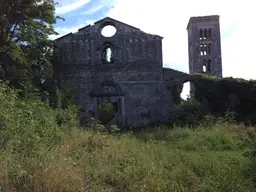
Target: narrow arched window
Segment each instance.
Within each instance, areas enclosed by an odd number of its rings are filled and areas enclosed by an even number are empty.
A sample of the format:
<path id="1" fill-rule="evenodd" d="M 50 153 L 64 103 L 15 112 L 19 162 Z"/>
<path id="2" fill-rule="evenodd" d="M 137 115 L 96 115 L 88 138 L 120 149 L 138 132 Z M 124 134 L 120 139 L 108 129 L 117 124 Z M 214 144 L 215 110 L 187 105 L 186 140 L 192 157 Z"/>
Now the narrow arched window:
<path id="1" fill-rule="evenodd" d="M 207 69 L 206 68 L 206 60 L 203 60 L 203 67 L 202 65 L 203 69 L 204 74 L 205 73 Z"/>
<path id="2" fill-rule="evenodd" d="M 207 50 L 207 44 L 204 44 L 204 55 L 208 55 Z"/>
<path id="3" fill-rule="evenodd" d="M 203 44 L 200 44 L 200 56 L 203 56 L 204 54 L 204 49 Z"/>
<path id="4" fill-rule="evenodd" d="M 204 29 L 204 39 L 207 39 L 207 29 Z"/>
<path id="5" fill-rule="evenodd" d="M 108 45 L 103 49 L 102 56 L 102 61 L 105 63 L 113 63 L 114 60 L 113 55 L 113 50 L 111 46 L 109 45 Z"/>
<path id="6" fill-rule="evenodd" d="M 199 34 L 199 38 L 202 39 L 203 39 L 203 31 L 204 30 L 200 29 Z"/>

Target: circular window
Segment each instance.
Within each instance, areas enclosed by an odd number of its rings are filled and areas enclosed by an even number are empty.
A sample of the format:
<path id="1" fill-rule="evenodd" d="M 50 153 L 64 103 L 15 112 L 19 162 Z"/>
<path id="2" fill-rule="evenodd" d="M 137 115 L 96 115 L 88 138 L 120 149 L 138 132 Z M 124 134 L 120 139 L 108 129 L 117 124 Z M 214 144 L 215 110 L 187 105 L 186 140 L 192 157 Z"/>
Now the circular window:
<path id="1" fill-rule="evenodd" d="M 104 37 L 110 37 L 114 36 L 117 30 L 116 29 L 113 25 L 108 25 L 104 27 L 103 26 L 101 33 Z"/>

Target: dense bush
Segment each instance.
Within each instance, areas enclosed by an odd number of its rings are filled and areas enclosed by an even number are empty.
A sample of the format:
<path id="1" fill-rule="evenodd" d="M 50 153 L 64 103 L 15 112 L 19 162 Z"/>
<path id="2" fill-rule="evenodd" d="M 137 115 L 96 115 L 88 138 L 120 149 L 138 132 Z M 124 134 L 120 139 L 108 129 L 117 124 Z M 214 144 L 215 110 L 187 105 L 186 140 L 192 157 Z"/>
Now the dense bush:
<path id="1" fill-rule="evenodd" d="M 209 116 L 209 110 L 206 106 L 199 102 L 194 99 L 189 99 L 187 100 L 188 101 L 184 100 L 177 106 L 174 117 L 174 122 L 176 125 L 185 126 L 197 126 L 201 124 L 205 119 L 208 114 Z"/>
<path id="2" fill-rule="evenodd" d="M 1 127 L 0 134 L 2 142 L 2 148 L 10 148 L 18 150 L 17 146 L 21 146 L 23 150 L 24 149 L 34 148 L 32 151 L 37 152 L 41 146 L 38 145 L 38 143 L 42 143 L 41 144 L 49 147 L 51 142 L 55 142 L 58 137 L 65 132 L 65 134 L 70 132 L 72 128 L 77 127 L 77 111 L 76 107 L 70 106 L 69 110 L 56 109 L 56 110 L 51 109 L 50 107 L 42 103 L 38 99 L 32 100 L 20 99 L 18 96 L 18 91 L 11 89 L 7 86 L 4 83 L 0 82 L 0 111 Z M 61 124 L 57 122 L 62 119 Z"/>
<path id="3" fill-rule="evenodd" d="M 218 78 L 201 74 L 195 74 L 196 79 L 193 82 L 194 89 L 192 91 L 192 97 L 198 101 L 203 103 L 207 105 L 213 115 L 222 115 L 228 111 L 234 111 L 236 114 L 236 119 L 239 121 L 244 121 L 249 120 L 253 123 L 256 123 L 256 80 L 251 80 L 247 81 L 247 80 L 229 77 L 230 78 Z"/>
<path id="4" fill-rule="evenodd" d="M 54 110 L 45 104 L 41 103 L 39 99 L 30 100 L 24 99 L 20 99 L 18 96 L 18 91 L 11 89 L 0 81 L 0 154 L 1 158 L 5 157 L 5 159 L 0 159 L 7 163 L 6 168 L 0 167 L 6 171 L 6 174 L 2 175 L 3 173 L 1 169 L 0 174 L 0 188 L 9 181 L 15 181 L 12 185 L 19 185 L 19 191 L 22 191 L 22 185 L 26 183 L 30 178 L 33 167 L 34 164 L 43 163 L 42 159 L 46 153 L 56 146 L 56 144 L 60 141 L 62 137 L 65 137 L 73 131 L 71 130 L 77 128 L 77 112 L 75 106 L 66 110 L 58 109 Z M 3 177 L 7 174 L 8 176 L 8 180 L 3 180 Z M 58 119 L 63 119 L 62 123 L 58 124 Z"/>

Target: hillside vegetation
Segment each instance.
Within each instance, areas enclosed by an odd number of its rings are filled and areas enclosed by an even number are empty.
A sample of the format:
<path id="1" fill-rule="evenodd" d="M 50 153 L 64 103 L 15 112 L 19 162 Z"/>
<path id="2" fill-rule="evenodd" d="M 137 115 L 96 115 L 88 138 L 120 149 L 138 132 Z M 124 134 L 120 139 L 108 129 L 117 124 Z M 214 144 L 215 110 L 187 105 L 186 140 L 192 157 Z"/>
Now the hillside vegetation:
<path id="1" fill-rule="evenodd" d="M 72 192 L 83 191 L 212 191 L 255 191 L 256 161 L 252 154 L 255 146 L 256 131 L 254 127 L 246 127 L 229 123 L 223 119 L 211 126 L 199 125 L 193 128 L 175 126 L 171 128 L 163 126 L 153 127 L 137 131 L 116 132 L 111 134 L 105 133 L 99 124 L 86 127 L 78 127 L 77 122 L 76 107 L 71 106 L 67 109 L 51 109 L 37 100 L 20 99 L 15 91 L 1 83 L 0 96 L 0 117 L 1 121 L 0 136 L 0 189 L 5 192 L 20 191 L 42 192 L 49 191 L 53 192 L 62 191 Z"/>

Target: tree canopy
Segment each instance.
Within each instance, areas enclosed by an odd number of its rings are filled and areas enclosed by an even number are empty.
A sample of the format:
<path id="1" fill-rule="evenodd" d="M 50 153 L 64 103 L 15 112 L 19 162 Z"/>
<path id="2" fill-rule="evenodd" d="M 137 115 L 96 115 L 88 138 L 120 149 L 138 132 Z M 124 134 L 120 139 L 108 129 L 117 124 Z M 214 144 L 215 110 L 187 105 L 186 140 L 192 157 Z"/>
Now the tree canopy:
<path id="1" fill-rule="evenodd" d="M 45 87 L 45 83 L 49 82 L 52 77 L 52 65 L 51 61 L 53 52 L 54 41 L 48 39 L 49 35 L 57 34 L 55 31 L 53 26 L 60 17 L 55 16 L 55 4 L 53 0 L 0 0 L 0 59 L 1 73 L 0 75 L 1 79 L 10 81 L 10 83 L 19 88 L 23 88 L 32 84 L 38 86 L 41 88 Z"/>

